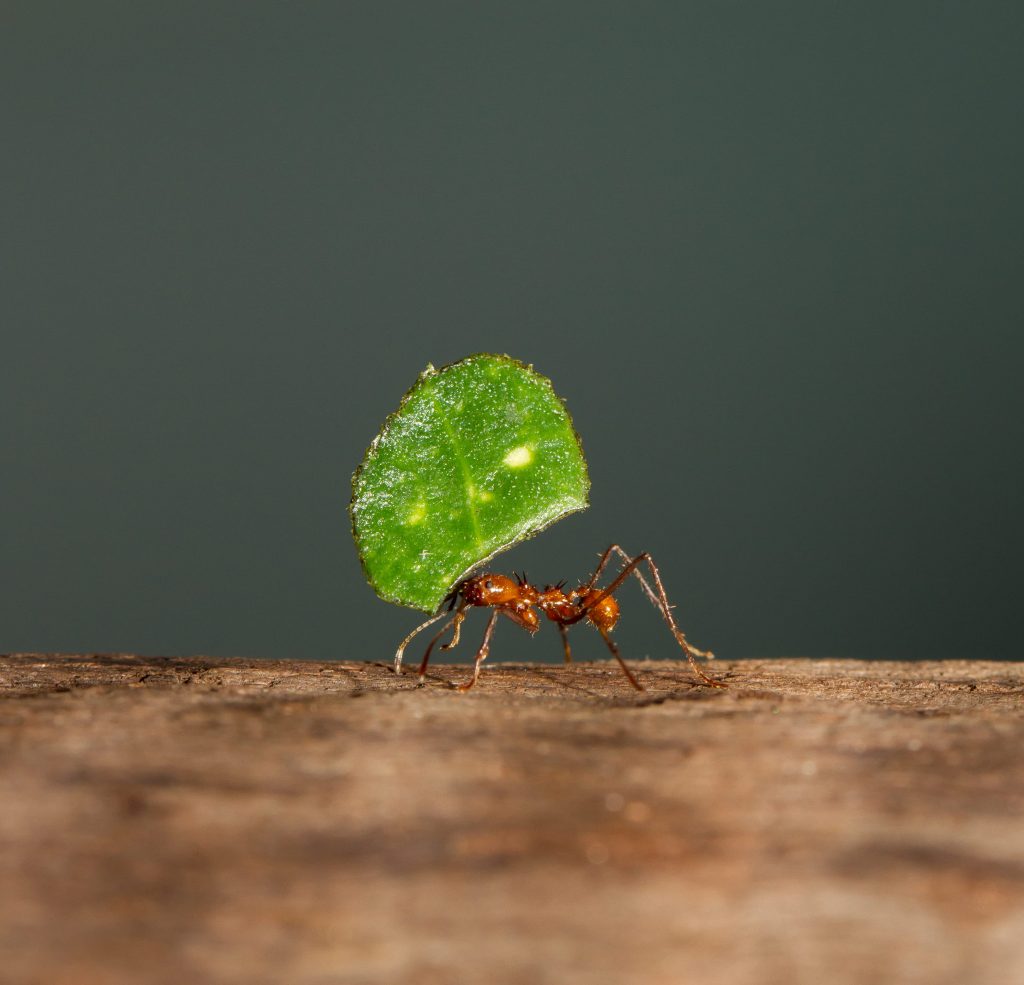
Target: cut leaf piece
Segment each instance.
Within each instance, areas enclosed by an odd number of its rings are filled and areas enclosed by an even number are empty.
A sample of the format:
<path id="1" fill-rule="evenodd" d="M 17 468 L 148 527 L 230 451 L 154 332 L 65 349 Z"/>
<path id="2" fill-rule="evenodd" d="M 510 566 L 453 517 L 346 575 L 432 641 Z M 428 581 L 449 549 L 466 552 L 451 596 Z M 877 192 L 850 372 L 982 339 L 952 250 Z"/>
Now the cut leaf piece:
<path id="1" fill-rule="evenodd" d="M 368 581 L 384 600 L 433 613 L 457 583 L 478 565 L 564 516 L 588 506 L 589 478 L 580 443 L 567 411 L 547 378 L 508 356 L 481 353 L 438 370 L 429 365 L 371 445 L 354 477 L 350 511 L 355 541 Z"/>

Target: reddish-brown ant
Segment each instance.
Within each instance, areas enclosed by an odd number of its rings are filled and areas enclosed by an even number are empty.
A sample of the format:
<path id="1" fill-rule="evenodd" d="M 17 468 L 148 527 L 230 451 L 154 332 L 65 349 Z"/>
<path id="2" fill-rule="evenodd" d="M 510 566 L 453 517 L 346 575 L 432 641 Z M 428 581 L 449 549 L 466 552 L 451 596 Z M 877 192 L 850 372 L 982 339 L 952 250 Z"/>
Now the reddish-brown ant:
<path id="1" fill-rule="evenodd" d="M 565 593 L 563 582 L 540 591 L 528 583 L 525 574 L 514 579 L 499 574 L 485 573 L 464 579 L 451 591 L 447 608 L 416 628 L 402 641 L 395 655 L 395 672 L 400 673 L 405 649 L 419 632 L 449 615 L 449 619 L 429 642 L 419 668 L 419 674 L 422 681 L 435 644 L 449 628 L 453 628 L 453 638 L 441 648 L 448 651 L 458 644 L 466 610 L 471 607 L 488 607 L 492 609 L 481 644 L 476 654 L 472 678 L 457 688 L 464 693 L 476 683 L 482 663 L 487 657 L 495 624 L 499 615 L 504 615 L 533 635 L 541 625 L 535 606 L 558 626 L 562 639 L 566 664 L 572 662 L 567 628 L 585 619 L 597 629 L 632 686 L 638 690 L 645 690 L 623 659 L 610 634 L 620 617 L 619 605 L 613 596 L 630 574 L 636 576 L 649 600 L 658 608 L 680 646 L 686 654 L 693 670 L 703 683 L 716 687 L 728 686 L 708 676 L 696 662 L 696 657 L 712 658 L 713 654 L 693 647 L 675 623 L 658 570 L 647 552 L 632 558 L 618 545 L 612 544 L 603 554 L 597 567 L 587 582 Z M 614 553 L 626 563 L 613 581 L 602 590 L 594 586 Z M 656 589 L 652 588 L 638 567 L 646 562 Z"/>

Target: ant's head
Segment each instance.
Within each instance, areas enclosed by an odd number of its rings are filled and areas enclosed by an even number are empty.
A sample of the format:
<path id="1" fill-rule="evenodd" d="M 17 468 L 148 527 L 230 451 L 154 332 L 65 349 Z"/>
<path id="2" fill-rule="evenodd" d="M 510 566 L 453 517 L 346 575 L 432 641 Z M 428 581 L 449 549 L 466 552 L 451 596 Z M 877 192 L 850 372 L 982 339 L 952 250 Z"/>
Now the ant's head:
<path id="1" fill-rule="evenodd" d="M 524 586 L 511 578 L 498 574 L 486 573 L 467 580 L 461 589 L 461 593 L 466 601 L 472 606 L 488 606 L 505 605 L 523 599 Z"/>

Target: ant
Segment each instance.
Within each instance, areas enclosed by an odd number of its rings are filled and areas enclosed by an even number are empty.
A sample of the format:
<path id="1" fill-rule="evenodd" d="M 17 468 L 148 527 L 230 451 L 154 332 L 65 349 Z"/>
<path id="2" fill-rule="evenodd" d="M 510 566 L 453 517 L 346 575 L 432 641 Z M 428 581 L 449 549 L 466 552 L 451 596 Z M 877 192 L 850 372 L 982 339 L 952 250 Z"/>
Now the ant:
<path id="1" fill-rule="evenodd" d="M 713 659 L 713 654 L 693 647 L 675 623 L 659 573 L 649 554 L 645 552 L 631 558 L 618 544 L 612 544 L 604 553 L 589 580 L 566 594 L 564 581 L 540 591 L 529 583 L 525 574 L 513 578 L 493 573 L 485 573 L 464 579 L 458 583 L 447 598 L 448 607 L 421 624 L 404 639 L 396 651 L 394 669 L 400 675 L 405 648 L 424 629 L 451 614 L 449 619 L 429 642 L 419 668 L 419 676 L 422 683 L 434 645 L 449 628 L 454 627 L 452 639 L 440 649 L 451 650 L 458 644 L 467 608 L 488 607 L 492 609 L 481 644 L 476 654 L 472 679 L 456 688 L 461 692 L 467 692 L 478 680 L 482 662 L 486 659 L 497 618 L 504 615 L 533 635 L 541 625 L 535 606 L 559 627 L 566 664 L 572 662 L 567 628 L 585 619 L 597 629 L 632 686 L 639 691 L 645 690 L 624 660 L 610 634 L 619 620 L 619 605 L 613 596 L 630 574 L 636 576 L 649 600 L 658 608 L 680 646 L 686 654 L 694 672 L 707 686 L 726 687 L 725 683 L 708 676 L 696 662 L 696 656 Z M 602 590 L 594 586 L 614 553 L 626 562 L 616 578 Z M 639 569 L 645 562 L 655 586 L 656 592 Z"/>

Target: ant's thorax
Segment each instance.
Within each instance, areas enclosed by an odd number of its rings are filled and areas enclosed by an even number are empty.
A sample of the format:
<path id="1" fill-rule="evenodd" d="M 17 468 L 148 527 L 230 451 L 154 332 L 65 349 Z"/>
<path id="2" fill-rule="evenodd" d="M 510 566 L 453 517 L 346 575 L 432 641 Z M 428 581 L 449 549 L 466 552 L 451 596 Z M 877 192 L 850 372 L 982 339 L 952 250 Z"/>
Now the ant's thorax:
<path id="1" fill-rule="evenodd" d="M 524 575 L 513 578 L 495 573 L 484 573 L 465 581 L 457 593 L 471 606 L 500 608 L 530 632 L 536 631 L 537 619 L 533 607 L 539 608 L 549 620 L 564 625 L 570 625 L 583 619 L 607 630 L 613 629 L 619 618 L 619 605 L 609 594 L 601 599 L 601 590 L 582 585 L 567 592 L 563 591 L 564 583 L 554 586 L 546 586 L 542 592 L 529 583 Z"/>

